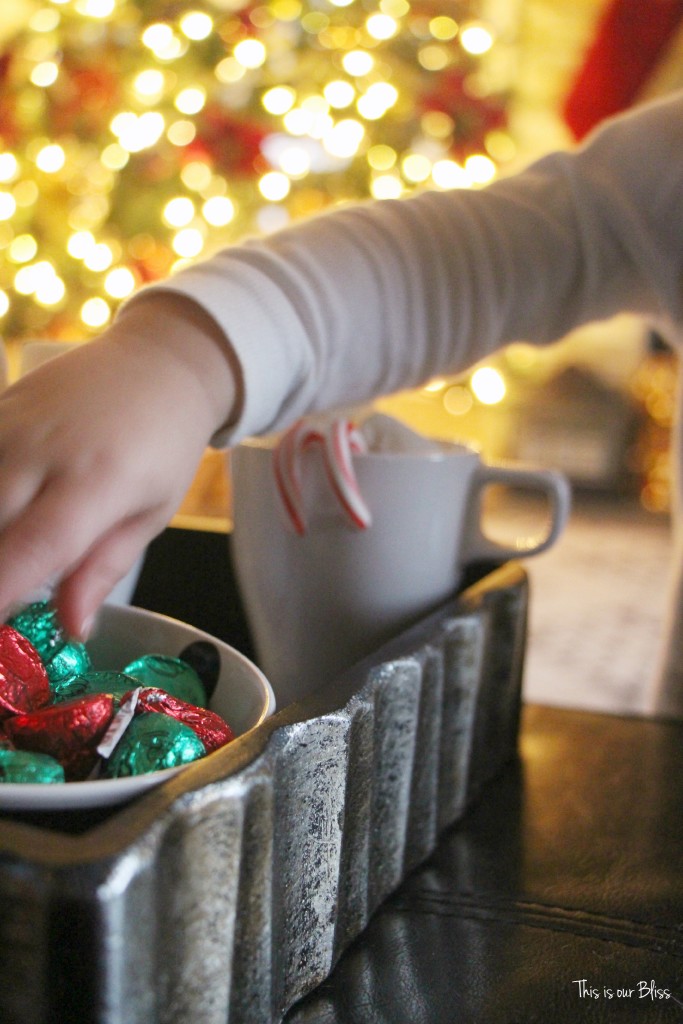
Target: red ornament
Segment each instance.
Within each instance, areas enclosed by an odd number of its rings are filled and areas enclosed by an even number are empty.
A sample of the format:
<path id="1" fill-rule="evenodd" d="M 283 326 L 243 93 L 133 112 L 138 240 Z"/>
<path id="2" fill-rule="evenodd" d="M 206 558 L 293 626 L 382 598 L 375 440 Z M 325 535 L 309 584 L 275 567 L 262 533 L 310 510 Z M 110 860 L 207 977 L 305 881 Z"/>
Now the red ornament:
<path id="1" fill-rule="evenodd" d="M 70 58 L 63 61 L 59 79 L 49 93 L 51 126 L 54 136 L 75 134 L 85 138 L 97 138 L 108 126 L 112 109 L 116 109 L 120 102 L 120 76 L 115 75 L 107 66 L 96 67 L 77 64 Z"/>
<path id="2" fill-rule="evenodd" d="M 204 110 L 199 124 L 196 139 L 183 150 L 189 160 L 208 159 L 215 164 L 219 171 L 235 176 L 254 176 L 254 163 L 261 154 L 261 144 L 269 132 L 256 122 L 240 119 L 216 104 L 209 104 Z"/>
<path id="3" fill-rule="evenodd" d="M 11 52 L 0 53 L 0 137 L 7 146 L 16 144 L 19 140 L 21 132 L 18 125 L 15 111 L 16 107 L 15 97 L 12 92 L 10 80 L 13 60 Z"/>
<path id="4" fill-rule="evenodd" d="M 423 109 L 429 111 L 435 110 L 447 114 L 454 121 L 453 140 L 453 152 L 459 159 L 484 151 L 486 136 L 490 131 L 503 128 L 506 124 L 506 114 L 502 102 L 496 98 L 483 98 L 471 95 L 467 87 L 467 76 L 461 71 L 455 70 L 441 74 L 434 89 L 420 100 Z"/>

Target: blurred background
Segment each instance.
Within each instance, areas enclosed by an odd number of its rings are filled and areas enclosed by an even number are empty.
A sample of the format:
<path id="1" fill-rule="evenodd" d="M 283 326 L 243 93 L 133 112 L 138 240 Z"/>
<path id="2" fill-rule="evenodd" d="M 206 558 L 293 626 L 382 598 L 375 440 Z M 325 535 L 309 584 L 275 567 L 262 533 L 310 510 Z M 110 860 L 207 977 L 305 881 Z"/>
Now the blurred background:
<path id="1" fill-rule="evenodd" d="M 4 6 L 0 34 L 0 328 L 11 379 L 30 364 L 36 344 L 88 343 L 136 289 L 247 235 L 263 234 L 349 199 L 400 197 L 422 189 L 478 188 L 552 149 L 570 147 L 604 117 L 683 85 L 683 2 L 677 0 L 311 0 L 15 0 Z M 521 342 L 462 378 L 432 380 L 424 388 L 378 402 L 380 408 L 437 437 L 473 440 L 490 458 L 514 458 L 562 469 L 574 483 L 579 502 L 568 542 L 532 568 L 543 599 L 536 602 L 533 652 L 545 650 L 530 666 L 529 692 L 561 703 L 594 698 L 575 694 L 576 671 L 562 683 L 562 667 L 600 608 L 624 596 L 610 636 L 585 645 L 611 652 L 601 671 L 607 680 L 618 653 L 624 664 L 593 701 L 626 710 L 641 708 L 663 603 L 668 560 L 669 446 L 676 367 L 667 341 L 633 317 L 583 329 L 542 353 Z M 229 529 L 230 495 L 222 455 L 208 451 L 175 524 L 183 529 Z M 575 600 L 602 558 L 590 600 Z M 575 631 L 556 632 L 571 618 Z"/>

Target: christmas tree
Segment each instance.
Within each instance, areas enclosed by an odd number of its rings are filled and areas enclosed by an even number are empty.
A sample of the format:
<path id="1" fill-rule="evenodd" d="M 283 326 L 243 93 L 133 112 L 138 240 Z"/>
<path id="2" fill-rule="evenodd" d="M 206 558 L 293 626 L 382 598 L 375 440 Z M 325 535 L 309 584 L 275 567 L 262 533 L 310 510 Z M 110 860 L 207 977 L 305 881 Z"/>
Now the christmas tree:
<path id="1" fill-rule="evenodd" d="M 107 324 L 119 303 L 141 285 L 247 235 L 267 232 L 341 201 L 398 197 L 420 188 L 472 187 L 489 180 L 512 149 L 505 118 L 505 95 L 493 90 L 480 70 L 496 36 L 475 3 L 436 4 L 433 0 L 200 0 L 195 5 L 166 0 L 49 0 L 30 4 L 23 24 L 5 44 L 0 60 L 0 328 L 5 338 L 84 339 Z"/>

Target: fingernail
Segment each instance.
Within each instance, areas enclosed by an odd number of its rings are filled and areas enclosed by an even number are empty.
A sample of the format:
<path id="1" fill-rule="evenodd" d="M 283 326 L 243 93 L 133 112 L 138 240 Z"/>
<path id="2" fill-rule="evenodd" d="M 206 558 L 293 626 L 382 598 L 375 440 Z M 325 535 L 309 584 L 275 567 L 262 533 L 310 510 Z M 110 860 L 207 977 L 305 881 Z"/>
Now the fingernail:
<path id="1" fill-rule="evenodd" d="M 79 637 L 83 643 L 89 639 L 94 623 L 94 615 L 90 614 L 82 620 L 79 630 Z"/>

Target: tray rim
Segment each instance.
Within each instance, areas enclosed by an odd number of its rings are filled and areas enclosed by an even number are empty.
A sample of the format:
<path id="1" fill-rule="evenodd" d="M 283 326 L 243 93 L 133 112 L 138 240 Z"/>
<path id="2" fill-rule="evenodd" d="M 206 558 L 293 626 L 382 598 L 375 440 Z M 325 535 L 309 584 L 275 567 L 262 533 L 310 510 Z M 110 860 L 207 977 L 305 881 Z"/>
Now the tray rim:
<path id="1" fill-rule="evenodd" d="M 41 824 L 19 820 L 17 813 L 0 812 L 0 864 L 6 869 L 15 861 L 18 868 L 30 864 L 38 868 L 69 871 L 86 865 L 106 876 L 111 863 L 143 837 L 150 843 L 163 832 L 179 804 L 191 804 L 194 797 L 206 787 L 234 778 L 238 786 L 240 773 L 254 763 L 280 728 L 341 710 L 356 692 L 359 680 L 375 667 L 406 657 L 415 646 L 415 640 L 445 617 L 479 612 L 492 592 L 528 585 L 527 573 L 519 562 L 509 562 L 495 568 L 488 567 L 485 575 L 370 655 L 301 701 L 289 705 L 209 757 L 199 761 L 128 803 L 104 809 L 107 817 L 77 835 Z"/>

